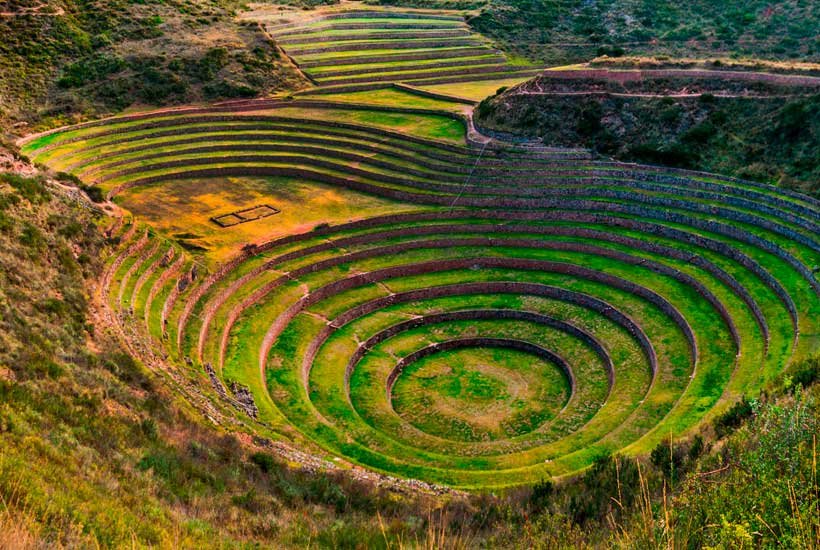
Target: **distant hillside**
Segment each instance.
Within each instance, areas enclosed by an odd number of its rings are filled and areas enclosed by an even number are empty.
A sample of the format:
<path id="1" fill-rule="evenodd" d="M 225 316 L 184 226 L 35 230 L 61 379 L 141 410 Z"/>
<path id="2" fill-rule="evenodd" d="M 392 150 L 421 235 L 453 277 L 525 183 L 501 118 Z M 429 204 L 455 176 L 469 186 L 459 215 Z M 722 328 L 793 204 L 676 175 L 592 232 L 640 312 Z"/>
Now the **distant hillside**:
<path id="1" fill-rule="evenodd" d="M 590 148 L 601 154 L 619 159 L 703 170 L 777 184 L 815 194 L 819 193 L 820 169 L 817 160 L 820 156 L 820 79 L 804 75 L 789 77 L 709 70 L 612 71 L 592 69 L 547 73 L 481 103 L 476 114 L 477 123 L 485 129 L 539 139 L 547 145 Z"/>
<path id="2" fill-rule="evenodd" d="M 123 0 L 101 1 L 69 0 L 11 0 L 0 9 L 0 123 L 21 134 L 20 122 L 34 124 L 44 120 L 51 125 L 118 111 L 135 104 L 160 105 L 251 96 L 306 86 L 306 82 L 256 24 L 240 25 L 233 16 L 247 6 L 237 0 Z M 725 1 L 668 2 L 599 0 L 594 2 L 546 0 L 490 0 L 372 0 L 367 3 L 464 10 L 469 24 L 510 52 L 539 63 L 560 64 L 588 60 L 599 54 L 742 55 L 778 59 L 820 60 L 816 29 L 820 26 L 820 4 L 796 0 L 774 4 L 759 0 L 741 4 Z M 331 0 L 291 0 L 283 3 L 306 7 L 335 2 Z"/>
<path id="3" fill-rule="evenodd" d="M 0 7 L 0 121 L 5 128 L 20 123 L 34 124 L 41 120 L 57 123 L 119 111 L 134 104 L 159 105 L 250 96 L 303 86 L 305 82 L 296 70 L 284 60 L 272 40 L 256 25 L 241 26 L 233 18 L 239 3 L 232 0 L 145 0 L 138 2 L 123 0 L 101 1 L 67 0 L 15 0 Z M 22 133 L 23 126 L 14 126 Z"/>
<path id="4" fill-rule="evenodd" d="M 723 54 L 782 59 L 801 57 L 805 60 L 820 58 L 817 30 L 820 26 L 820 3 L 801 0 L 774 2 L 763 0 L 736 2 L 729 0 L 697 0 L 686 2 L 643 0 L 490 0 L 470 22 L 473 27 L 484 34 L 495 38 L 517 53 L 534 60 L 556 64 L 587 60 L 595 55 L 607 54 L 614 55 L 650 53 L 657 54 L 710 56 Z"/>

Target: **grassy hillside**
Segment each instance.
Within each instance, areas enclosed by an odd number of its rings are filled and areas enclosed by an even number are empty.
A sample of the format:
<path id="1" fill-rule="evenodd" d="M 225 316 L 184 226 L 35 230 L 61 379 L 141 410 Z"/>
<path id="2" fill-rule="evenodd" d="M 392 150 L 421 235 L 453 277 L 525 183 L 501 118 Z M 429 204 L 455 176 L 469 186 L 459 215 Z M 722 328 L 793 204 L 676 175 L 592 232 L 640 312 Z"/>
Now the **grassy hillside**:
<path id="1" fill-rule="evenodd" d="M 12 123 L 50 124 L 119 111 L 135 104 L 160 105 L 252 96 L 302 86 L 306 81 L 286 62 L 262 29 L 252 24 L 243 26 L 233 19 L 239 3 L 232 0 L 151 0 L 132 2 L 127 0 L 103 1 L 69 0 L 15 0 L 1 8 L 5 13 L 0 19 L 0 31 L 4 38 L 0 45 L 0 120 L 8 130 Z M 26 130 L 25 126 L 14 125 L 17 131 Z"/>

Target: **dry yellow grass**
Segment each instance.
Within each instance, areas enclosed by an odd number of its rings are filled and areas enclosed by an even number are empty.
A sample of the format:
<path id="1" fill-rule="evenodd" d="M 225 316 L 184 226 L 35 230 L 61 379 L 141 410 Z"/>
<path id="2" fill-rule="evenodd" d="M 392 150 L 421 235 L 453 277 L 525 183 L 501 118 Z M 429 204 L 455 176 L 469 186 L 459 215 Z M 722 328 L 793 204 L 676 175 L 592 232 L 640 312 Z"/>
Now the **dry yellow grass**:
<path id="1" fill-rule="evenodd" d="M 434 92 L 449 94 L 477 101 L 481 100 L 496 93 L 499 88 L 504 87 L 511 87 L 526 81 L 531 77 L 518 77 L 508 79 L 492 80 L 457 83 L 417 86 L 420 88 Z"/>
<path id="2" fill-rule="evenodd" d="M 286 178 L 208 178 L 195 180 L 182 180 L 129 190 L 118 197 L 119 204 L 169 238 L 184 236 L 183 241 L 208 249 L 204 253 L 206 262 L 219 262 L 231 257 L 246 244 L 263 242 L 281 236 L 310 230 L 320 223 L 341 223 L 363 217 L 419 209 L 412 206 L 325 185 Z M 282 212 L 265 218 L 224 228 L 217 226 L 210 218 L 261 204 L 269 204 Z"/>

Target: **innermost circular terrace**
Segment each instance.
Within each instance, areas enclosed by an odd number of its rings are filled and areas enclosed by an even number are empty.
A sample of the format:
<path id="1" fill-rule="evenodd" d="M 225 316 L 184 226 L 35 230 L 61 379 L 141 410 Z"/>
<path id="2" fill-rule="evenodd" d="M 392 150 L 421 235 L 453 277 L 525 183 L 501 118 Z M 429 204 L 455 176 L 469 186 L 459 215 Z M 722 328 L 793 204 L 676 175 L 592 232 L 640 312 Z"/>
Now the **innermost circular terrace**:
<path id="1" fill-rule="evenodd" d="M 551 352 L 526 342 L 496 338 L 467 338 L 434 344 L 400 360 L 400 372 L 392 386 L 388 386 L 388 398 L 397 414 L 422 431 L 448 439 L 474 441 L 510 438 L 528 433 L 555 417 L 568 401 L 571 394 L 568 363 Z"/>

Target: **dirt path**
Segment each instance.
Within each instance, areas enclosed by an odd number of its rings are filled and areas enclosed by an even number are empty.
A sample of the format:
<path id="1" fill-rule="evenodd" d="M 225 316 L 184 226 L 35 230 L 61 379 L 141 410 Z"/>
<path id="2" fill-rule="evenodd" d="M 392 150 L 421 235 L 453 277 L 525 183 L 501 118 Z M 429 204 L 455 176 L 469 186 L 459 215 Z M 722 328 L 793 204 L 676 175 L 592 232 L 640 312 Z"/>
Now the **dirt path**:
<path id="1" fill-rule="evenodd" d="M 615 97 L 634 98 L 697 98 L 707 93 L 715 97 L 726 98 L 735 98 L 756 99 L 779 98 L 807 97 L 813 94 L 785 94 L 781 95 L 741 94 L 713 93 L 714 92 L 694 93 L 658 94 L 642 93 L 630 93 L 612 92 L 601 90 L 557 92 L 531 91 L 522 90 L 516 91 L 516 95 L 543 96 L 578 96 L 607 95 Z"/>

